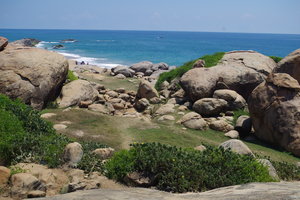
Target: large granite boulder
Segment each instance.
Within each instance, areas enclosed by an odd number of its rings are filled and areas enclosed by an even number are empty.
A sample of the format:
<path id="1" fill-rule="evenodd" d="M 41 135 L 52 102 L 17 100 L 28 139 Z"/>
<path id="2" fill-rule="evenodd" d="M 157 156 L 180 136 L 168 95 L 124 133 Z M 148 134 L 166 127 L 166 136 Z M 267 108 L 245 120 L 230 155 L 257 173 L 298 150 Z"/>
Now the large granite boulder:
<path id="1" fill-rule="evenodd" d="M 91 100 L 92 102 L 95 101 L 98 96 L 98 91 L 94 88 L 90 82 L 83 80 L 79 79 L 71 82 L 65 85 L 62 89 L 60 97 L 57 101 L 60 108 L 61 107 L 62 108 L 77 105 L 82 101 L 87 101 Z"/>
<path id="2" fill-rule="evenodd" d="M 187 128 L 199 130 L 206 130 L 208 127 L 208 125 L 206 121 L 197 113 L 194 112 L 190 112 L 186 114 L 176 123 L 182 124 Z"/>
<path id="3" fill-rule="evenodd" d="M 188 96 L 192 101 L 196 101 L 202 98 L 211 97 L 214 91 L 218 89 L 230 89 L 236 91 L 246 99 L 247 99 L 252 90 L 258 85 L 263 82 L 266 77 L 277 65 L 272 59 L 259 53 L 251 51 L 239 51 L 235 52 L 229 52 L 225 54 L 218 65 L 210 68 L 197 68 L 190 70 L 181 77 L 180 83 L 182 87 L 185 91 Z"/>
<path id="4" fill-rule="evenodd" d="M 136 72 L 140 72 L 144 73 L 148 70 L 151 70 L 152 66 L 153 68 L 153 63 L 148 61 L 145 61 L 141 62 L 134 64 L 129 68 L 133 70 Z"/>
<path id="5" fill-rule="evenodd" d="M 112 72 L 116 75 L 121 74 L 125 76 L 126 77 L 133 77 L 133 76 L 135 72 L 136 71 L 134 71 L 127 66 L 118 66 L 116 67 L 111 69 Z"/>
<path id="6" fill-rule="evenodd" d="M 2 51 L 8 44 L 8 39 L 0 36 L 0 51 Z"/>
<path id="7" fill-rule="evenodd" d="M 139 87 L 137 92 L 136 97 L 137 100 L 143 98 L 145 98 L 149 100 L 156 97 L 159 97 L 159 95 L 157 91 L 151 84 L 151 83 L 145 80 L 144 80 L 140 82 Z"/>
<path id="8" fill-rule="evenodd" d="M 201 115 L 206 116 L 216 116 L 220 114 L 221 112 L 225 112 L 228 107 L 228 102 L 222 99 L 210 98 L 204 98 L 197 101 L 193 104 L 193 110 Z"/>
<path id="9" fill-rule="evenodd" d="M 294 78 L 300 83 L 300 49 L 297 49 L 279 62 L 277 67 L 274 69 L 274 73 L 286 73 L 293 77 Z"/>
<path id="10" fill-rule="evenodd" d="M 45 106 L 47 102 L 55 100 L 59 94 L 62 86 L 66 79 L 68 71 L 68 62 L 62 55 L 42 49 L 25 47 L 19 48 L 15 46 L 8 45 L 4 50 L 0 52 L 0 68 L 1 72 L 0 79 L 0 92 L 12 98 L 20 98 L 24 103 L 28 104 L 37 109 L 41 109 Z"/>
<path id="11" fill-rule="evenodd" d="M 222 99 L 226 100 L 228 102 L 229 110 L 235 110 L 244 109 L 247 105 L 246 100 L 240 95 L 236 92 L 232 90 L 222 89 L 220 90 L 216 90 L 213 94 L 213 98 Z"/>
<path id="12" fill-rule="evenodd" d="M 262 83 L 254 90 L 249 98 L 249 110 L 256 136 L 262 140 L 272 144 L 280 146 L 298 156 L 300 156 L 300 86 L 298 82 L 288 74 L 282 73 L 278 73 L 276 74 L 272 74 L 266 81 Z"/>

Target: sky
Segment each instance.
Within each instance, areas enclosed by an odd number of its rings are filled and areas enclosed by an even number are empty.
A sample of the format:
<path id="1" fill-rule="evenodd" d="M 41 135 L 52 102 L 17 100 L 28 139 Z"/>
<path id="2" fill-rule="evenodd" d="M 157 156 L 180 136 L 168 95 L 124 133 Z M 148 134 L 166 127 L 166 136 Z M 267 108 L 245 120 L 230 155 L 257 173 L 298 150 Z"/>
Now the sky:
<path id="1" fill-rule="evenodd" d="M 279 33 L 300 34 L 300 0 L 0 0 L 1 9 L 0 16 L 0 28 L 33 29 L 85 29 L 108 30 L 152 30 L 175 31 L 194 31 L 217 32 L 236 32 L 259 33 Z"/>

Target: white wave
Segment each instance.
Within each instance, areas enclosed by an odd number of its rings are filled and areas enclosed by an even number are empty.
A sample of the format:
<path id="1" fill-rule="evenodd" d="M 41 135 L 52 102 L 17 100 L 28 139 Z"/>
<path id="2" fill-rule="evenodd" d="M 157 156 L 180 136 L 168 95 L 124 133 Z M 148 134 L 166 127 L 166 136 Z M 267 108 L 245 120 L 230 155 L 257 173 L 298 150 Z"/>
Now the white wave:
<path id="1" fill-rule="evenodd" d="M 102 61 L 107 61 L 107 59 L 105 58 L 99 58 L 87 57 L 83 57 L 77 54 L 68 53 L 64 52 L 62 52 L 56 51 L 59 53 L 63 55 L 68 59 L 74 60 L 78 62 L 79 63 L 83 62 L 82 61 L 86 64 L 93 65 L 105 68 L 112 68 L 117 66 L 121 64 L 113 63 L 105 63 Z"/>
<path id="2" fill-rule="evenodd" d="M 55 44 L 60 42 L 52 42 L 42 41 L 40 42 L 36 45 L 34 45 L 38 48 L 48 48 L 46 47 L 47 45 L 45 44 Z"/>

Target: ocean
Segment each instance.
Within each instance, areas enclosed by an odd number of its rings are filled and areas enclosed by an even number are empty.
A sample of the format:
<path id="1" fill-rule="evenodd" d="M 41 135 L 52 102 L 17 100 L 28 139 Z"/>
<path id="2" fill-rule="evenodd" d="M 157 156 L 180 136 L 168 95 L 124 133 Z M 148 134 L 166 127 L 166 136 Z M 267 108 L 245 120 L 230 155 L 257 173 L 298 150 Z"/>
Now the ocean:
<path id="1" fill-rule="evenodd" d="M 211 54 L 216 52 L 238 50 L 253 50 L 271 56 L 277 56 L 284 57 L 296 49 L 300 48 L 300 35 L 290 34 L 264 34 L 242 33 L 227 33 L 205 32 L 182 32 L 160 31 L 123 31 L 101 30 L 53 30 L 9 29 L 0 29 L 0 35 L 5 37 L 12 41 L 24 38 L 33 38 L 43 41 L 37 45 L 40 48 L 56 51 L 70 58 L 96 65 L 109 68 L 119 65 L 130 65 L 142 61 L 150 61 L 156 63 L 161 62 L 165 62 L 171 65 L 179 66 L 186 62 L 200 57 L 207 54 Z M 53 46 L 60 44 L 65 46 L 61 49 L 53 49 Z M 70 42 L 60 43 L 66 39 L 75 39 L 77 42 Z"/>

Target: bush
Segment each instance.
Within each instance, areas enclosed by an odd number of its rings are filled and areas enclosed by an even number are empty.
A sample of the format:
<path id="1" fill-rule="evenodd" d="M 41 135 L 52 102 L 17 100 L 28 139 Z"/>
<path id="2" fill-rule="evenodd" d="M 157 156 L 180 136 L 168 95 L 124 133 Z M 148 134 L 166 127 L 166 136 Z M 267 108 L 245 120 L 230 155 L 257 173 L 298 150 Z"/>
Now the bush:
<path id="1" fill-rule="evenodd" d="M 134 144 L 129 151 L 124 150 L 114 155 L 112 159 L 105 164 L 105 172 L 108 177 L 119 181 L 123 180 L 127 173 L 135 171 L 140 172 L 154 178 L 154 182 L 156 187 L 161 190 L 174 192 L 203 191 L 220 187 L 251 182 L 257 182 L 274 181 L 269 175 L 268 170 L 253 158 L 248 156 L 236 154 L 230 151 L 219 148 L 208 147 L 206 151 L 202 152 L 194 150 L 188 150 L 160 144 L 158 143 L 149 143 L 145 144 Z"/>
<path id="2" fill-rule="evenodd" d="M 288 181 L 299 181 L 300 179 L 300 167 L 296 166 L 296 165 L 285 162 L 272 161 L 272 163 L 277 172 L 278 175 L 281 180 Z"/>
<path id="3" fill-rule="evenodd" d="M 64 136 L 56 134 L 56 133 L 51 124 L 40 118 L 39 112 L 24 104 L 17 100 L 13 101 L 4 95 L 0 95 L 1 130 L 0 131 L 0 157 L 4 157 L 4 161 L 6 164 L 10 164 L 14 162 L 25 162 L 27 161 L 47 164 L 51 167 L 56 167 L 62 163 L 61 155 L 63 152 L 65 145 L 71 141 Z"/>
<path id="4" fill-rule="evenodd" d="M 284 58 L 275 56 L 270 56 L 270 58 L 271 58 L 277 63 L 278 63 Z"/>
<path id="5" fill-rule="evenodd" d="M 168 72 L 165 72 L 161 74 L 160 75 L 155 86 L 156 90 L 160 90 L 161 84 L 165 81 L 171 82 L 174 79 L 178 77 L 180 77 L 185 73 L 191 69 L 192 69 L 193 65 L 196 61 L 200 59 L 205 60 L 205 67 L 211 67 L 217 65 L 220 60 L 224 56 L 224 52 L 219 52 L 212 55 L 206 55 L 198 59 L 188 62 L 181 66 Z"/>
<path id="6" fill-rule="evenodd" d="M 101 172 L 103 167 L 102 162 L 102 160 L 95 154 L 91 152 L 98 148 L 103 148 L 107 147 L 105 145 L 94 142 L 80 142 L 80 143 L 82 146 L 84 154 L 81 160 L 78 164 L 78 168 L 85 171 L 87 173 L 94 172 L 92 171 L 97 171 Z"/>
<path id="7" fill-rule="evenodd" d="M 69 82 L 76 80 L 78 80 L 78 77 L 74 75 L 74 73 L 70 70 L 68 70 L 67 79 Z"/>

